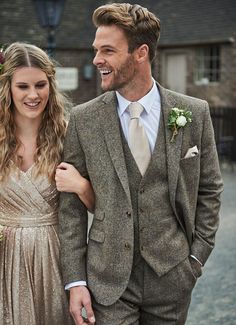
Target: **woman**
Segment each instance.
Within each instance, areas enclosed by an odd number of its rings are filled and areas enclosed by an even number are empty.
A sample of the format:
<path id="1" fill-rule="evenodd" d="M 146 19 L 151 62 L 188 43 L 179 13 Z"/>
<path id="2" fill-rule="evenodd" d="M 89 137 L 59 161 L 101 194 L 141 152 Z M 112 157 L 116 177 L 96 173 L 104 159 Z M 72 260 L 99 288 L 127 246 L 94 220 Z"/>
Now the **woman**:
<path id="1" fill-rule="evenodd" d="M 59 242 L 57 230 L 57 223 L 58 193 L 54 181 L 56 166 L 60 163 L 66 126 L 63 109 L 68 103 L 63 95 L 59 93 L 55 80 L 55 69 L 54 65 L 45 52 L 35 46 L 18 42 L 10 45 L 4 52 L 4 61 L 0 73 L 0 224 L 2 237 L 0 243 L 0 324 L 21 325 L 62 325 L 71 324 L 66 298 L 62 282 L 59 266 Z M 72 190 L 77 193 L 88 208 L 92 209 L 94 200 L 94 194 L 89 182 L 85 179 L 70 165 L 61 164 L 58 169 L 68 169 L 79 182 L 72 186 Z M 66 190 L 71 190 L 69 185 Z"/>

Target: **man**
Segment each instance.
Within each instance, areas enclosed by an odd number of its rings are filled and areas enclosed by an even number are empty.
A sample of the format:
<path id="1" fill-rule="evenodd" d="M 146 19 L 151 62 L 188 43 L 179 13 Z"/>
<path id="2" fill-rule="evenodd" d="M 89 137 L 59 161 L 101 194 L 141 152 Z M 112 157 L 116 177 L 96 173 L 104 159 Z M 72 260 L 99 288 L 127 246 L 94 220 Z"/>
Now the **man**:
<path id="1" fill-rule="evenodd" d="M 106 4 L 94 11 L 93 21 L 97 29 L 93 45 L 95 53 L 94 63 L 100 72 L 104 94 L 75 108 L 71 115 L 65 145 L 65 160 L 75 165 L 82 175 L 90 179 L 93 186 L 96 198 L 94 218 L 87 245 L 87 211 L 76 195 L 62 192 L 60 207 L 60 226 L 62 250 L 62 266 L 65 284 L 70 291 L 70 309 L 76 324 L 85 324 L 81 315 L 81 308 L 85 307 L 90 324 L 94 323 L 94 313 L 98 325 L 140 324 L 144 325 L 185 324 L 192 290 L 204 264 L 213 248 L 215 234 L 218 227 L 218 216 L 222 183 L 208 105 L 205 101 L 178 94 L 163 88 L 153 80 L 151 73 L 151 63 L 155 56 L 160 28 L 159 19 L 145 8 L 138 5 L 120 4 Z"/>

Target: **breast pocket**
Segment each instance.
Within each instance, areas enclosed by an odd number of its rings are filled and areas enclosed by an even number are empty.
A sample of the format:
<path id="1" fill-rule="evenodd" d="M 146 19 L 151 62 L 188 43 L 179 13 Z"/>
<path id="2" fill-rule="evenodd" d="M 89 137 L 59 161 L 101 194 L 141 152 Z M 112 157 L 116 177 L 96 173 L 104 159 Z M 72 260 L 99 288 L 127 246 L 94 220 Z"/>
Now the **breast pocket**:
<path id="1" fill-rule="evenodd" d="M 186 169 L 191 168 L 192 168 L 196 167 L 200 165 L 200 156 L 198 153 L 197 155 L 190 157 L 186 158 L 182 158 L 180 161 L 180 168 Z M 191 170 L 188 171 L 191 172 Z"/>

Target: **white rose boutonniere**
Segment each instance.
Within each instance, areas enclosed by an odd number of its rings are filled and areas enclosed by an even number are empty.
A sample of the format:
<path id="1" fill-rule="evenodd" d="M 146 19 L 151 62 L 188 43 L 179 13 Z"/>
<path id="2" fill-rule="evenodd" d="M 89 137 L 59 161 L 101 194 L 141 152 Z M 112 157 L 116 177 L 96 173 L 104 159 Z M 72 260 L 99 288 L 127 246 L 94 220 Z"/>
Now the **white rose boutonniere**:
<path id="1" fill-rule="evenodd" d="M 187 123 L 191 123 L 192 121 L 192 112 L 184 110 L 185 109 L 180 109 L 176 107 L 173 107 L 169 115 L 168 122 L 168 126 L 172 131 L 172 136 L 170 141 L 173 142 L 175 137 L 178 133 L 178 129 L 185 126 Z"/>

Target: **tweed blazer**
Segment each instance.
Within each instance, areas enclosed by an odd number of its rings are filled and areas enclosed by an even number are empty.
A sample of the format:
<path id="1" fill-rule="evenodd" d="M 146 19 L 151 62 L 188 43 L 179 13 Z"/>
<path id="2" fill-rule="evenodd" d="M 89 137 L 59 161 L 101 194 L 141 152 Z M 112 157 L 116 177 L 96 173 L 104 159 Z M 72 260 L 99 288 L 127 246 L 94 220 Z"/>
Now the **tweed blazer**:
<path id="1" fill-rule="evenodd" d="M 122 293 L 127 285 L 132 268 L 133 250 L 132 244 L 134 235 L 131 199 L 121 138 L 116 96 L 114 91 L 107 92 L 88 102 L 75 107 L 71 114 L 64 146 L 64 160 L 74 165 L 84 177 L 90 179 L 96 196 L 96 203 L 93 223 L 87 240 L 87 210 L 75 194 L 69 193 L 61 193 L 60 200 L 59 217 L 62 270 L 65 284 L 80 280 L 87 280 L 90 289 L 98 302 L 107 305 L 116 301 Z M 179 94 L 164 88 L 157 84 L 160 92 L 165 128 L 169 201 L 180 227 L 185 234 L 189 245 L 189 252 L 205 263 L 214 246 L 214 240 L 219 221 L 220 195 L 223 188 L 214 138 L 214 134 L 207 102 L 202 100 Z M 167 126 L 169 113 L 173 107 L 183 108 L 192 112 L 192 122 L 181 128 L 175 140 L 171 142 L 171 132 Z M 198 153 L 191 157 L 186 157 L 187 150 L 193 147 L 197 148 Z M 148 183 L 148 169 L 144 176 Z M 157 205 L 152 213 L 159 213 Z"/>

